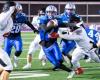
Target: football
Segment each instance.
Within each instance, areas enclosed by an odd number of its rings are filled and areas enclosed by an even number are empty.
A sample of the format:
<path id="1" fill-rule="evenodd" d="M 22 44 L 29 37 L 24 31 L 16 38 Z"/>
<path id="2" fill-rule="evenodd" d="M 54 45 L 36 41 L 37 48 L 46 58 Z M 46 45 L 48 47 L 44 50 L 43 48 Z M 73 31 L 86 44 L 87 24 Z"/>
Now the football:
<path id="1" fill-rule="evenodd" d="M 58 25 L 57 20 L 51 20 L 47 23 L 47 27 L 53 26 L 54 27 Z"/>

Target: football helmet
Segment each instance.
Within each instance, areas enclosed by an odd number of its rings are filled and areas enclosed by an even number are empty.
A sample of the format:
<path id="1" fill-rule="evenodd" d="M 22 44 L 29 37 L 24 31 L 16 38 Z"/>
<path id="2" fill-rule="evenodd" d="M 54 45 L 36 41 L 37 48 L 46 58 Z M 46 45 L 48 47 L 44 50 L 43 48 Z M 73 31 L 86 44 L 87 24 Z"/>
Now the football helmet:
<path id="1" fill-rule="evenodd" d="M 16 5 L 15 2 L 11 1 L 7 1 L 3 6 L 2 12 L 3 11 L 4 12 L 8 11 L 11 6 L 15 6 Z"/>
<path id="2" fill-rule="evenodd" d="M 22 11 L 23 9 L 21 4 L 20 3 L 16 3 L 16 7 L 17 11 Z"/>
<path id="3" fill-rule="evenodd" d="M 71 13 L 75 13 L 76 8 L 75 4 L 71 3 L 67 3 L 65 6 L 65 11 L 69 16 Z"/>
<path id="4" fill-rule="evenodd" d="M 51 5 L 50 5 L 46 7 L 46 15 L 50 18 L 51 18 L 57 15 L 57 8 L 55 6 Z"/>

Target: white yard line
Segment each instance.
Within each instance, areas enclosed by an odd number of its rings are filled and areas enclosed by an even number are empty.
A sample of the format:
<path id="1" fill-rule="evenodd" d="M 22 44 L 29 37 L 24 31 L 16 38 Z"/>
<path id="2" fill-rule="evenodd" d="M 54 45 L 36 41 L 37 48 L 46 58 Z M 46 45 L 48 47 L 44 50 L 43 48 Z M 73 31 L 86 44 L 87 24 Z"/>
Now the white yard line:
<path id="1" fill-rule="evenodd" d="M 18 58 L 22 60 L 24 59 L 28 59 L 26 58 Z M 39 59 L 37 58 L 32 58 L 35 59 Z"/>
<path id="2" fill-rule="evenodd" d="M 10 75 L 10 79 L 14 79 L 17 78 L 15 79 L 22 78 L 26 78 L 39 77 L 43 77 L 50 76 L 50 74 L 44 73 L 40 71 L 13 71 Z"/>

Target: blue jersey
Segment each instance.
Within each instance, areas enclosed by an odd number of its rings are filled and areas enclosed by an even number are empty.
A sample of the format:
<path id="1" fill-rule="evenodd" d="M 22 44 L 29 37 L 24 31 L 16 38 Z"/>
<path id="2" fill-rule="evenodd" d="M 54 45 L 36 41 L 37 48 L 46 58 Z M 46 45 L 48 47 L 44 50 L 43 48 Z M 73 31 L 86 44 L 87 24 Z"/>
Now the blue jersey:
<path id="1" fill-rule="evenodd" d="M 52 43 L 56 41 L 58 39 L 53 39 L 49 37 L 48 38 L 48 34 L 52 33 L 53 32 L 57 32 L 58 30 L 58 28 L 55 28 L 51 30 L 50 31 L 45 33 L 45 31 L 46 30 L 42 29 L 39 30 L 40 36 L 41 41 L 45 41 L 50 42 Z M 49 19 L 51 18 L 47 18 L 49 17 L 46 15 L 44 16 L 39 17 L 39 25 L 47 25 L 48 21 L 49 21 L 54 18 Z"/>
<path id="2" fill-rule="evenodd" d="M 93 40 L 95 44 L 98 42 L 100 33 L 98 31 L 91 29 L 90 29 L 86 27 L 85 29 L 89 38 Z"/>
<path id="3" fill-rule="evenodd" d="M 66 55 L 73 49 L 76 47 L 76 44 L 74 40 L 67 40 L 63 39 L 62 38 L 61 43 L 62 48 L 61 49 L 63 54 Z M 62 14 L 58 17 L 61 19 L 58 19 L 62 21 L 58 21 L 64 23 L 69 23 L 74 21 L 74 17 L 76 19 L 76 16 L 78 20 L 81 21 L 82 21 L 81 17 L 77 14 L 74 14 L 70 15 L 70 16 L 65 13 Z M 75 20 L 75 21 L 76 21 L 77 20 Z"/>
<path id="4" fill-rule="evenodd" d="M 57 32 L 58 30 L 58 28 L 53 28 L 48 32 L 44 31 L 46 30 L 41 28 L 39 31 L 41 40 L 41 44 L 44 40 L 44 44 L 46 45 L 42 45 L 44 52 L 47 58 L 54 66 L 59 67 L 60 67 L 60 65 L 63 60 L 61 52 L 57 42 L 57 39 L 51 38 L 47 35 L 53 32 Z M 45 16 L 41 16 L 39 19 L 39 24 L 41 25 L 45 25 L 45 28 L 48 22 L 49 21 L 54 18 L 49 19 L 51 18 L 47 18 L 49 17 L 46 15 Z M 46 33 L 45 34 L 45 32 L 46 32 Z"/>
<path id="5" fill-rule="evenodd" d="M 70 16 L 66 15 L 66 13 L 63 13 L 58 16 L 59 18 L 59 23 L 69 23 L 70 21 Z"/>
<path id="6" fill-rule="evenodd" d="M 16 37 L 21 35 L 20 34 L 20 33 L 23 22 L 24 23 L 28 20 L 25 14 L 21 12 L 20 12 L 16 14 L 16 17 L 13 21 L 14 23 L 11 31 L 9 36 L 8 37 L 8 38 L 12 38 L 16 36 Z"/>
<path id="7" fill-rule="evenodd" d="M 74 21 L 78 21 L 76 20 L 82 21 L 82 18 L 77 14 L 75 14 L 67 15 L 67 13 L 63 13 L 59 15 L 59 20 L 62 20 L 58 22 L 67 23 L 72 23 Z"/>
<path id="8" fill-rule="evenodd" d="M 11 31 L 9 36 L 6 38 L 5 37 L 4 49 L 8 54 L 10 57 L 12 48 L 14 46 L 17 54 L 20 54 L 19 52 L 23 51 L 22 50 L 22 39 L 20 33 L 23 22 L 24 24 L 27 20 L 27 18 L 25 14 L 23 13 L 18 13 L 17 12 L 16 17 L 13 21 L 14 23 Z M 19 53 L 17 53 L 17 52 L 18 52 Z"/>

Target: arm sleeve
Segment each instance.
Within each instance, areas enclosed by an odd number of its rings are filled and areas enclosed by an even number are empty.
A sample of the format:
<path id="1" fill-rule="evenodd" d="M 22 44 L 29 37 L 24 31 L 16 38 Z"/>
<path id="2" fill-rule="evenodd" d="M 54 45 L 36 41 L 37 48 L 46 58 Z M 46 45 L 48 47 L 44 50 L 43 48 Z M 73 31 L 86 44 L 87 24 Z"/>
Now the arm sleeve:
<path id="1" fill-rule="evenodd" d="M 77 25 L 74 23 L 61 23 L 60 22 L 59 27 L 63 28 L 68 27 L 75 27 Z"/>
<path id="2" fill-rule="evenodd" d="M 69 34 L 71 35 L 65 34 L 59 34 L 59 38 L 60 37 L 67 40 L 78 40 L 82 39 L 82 36 L 80 35 L 75 34 L 77 35 L 74 34 L 72 35 L 73 34 Z"/>
<path id="3" fill-rule="evenodd" d="M 25 24 L 27 24 L 34 32 L 38 32 L 38 30 L 36 30 L 32 24 L 28 21 L 26 21 Z"/>

